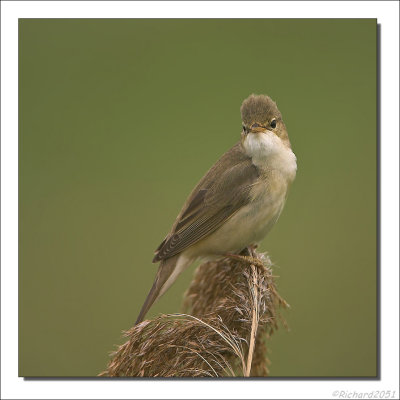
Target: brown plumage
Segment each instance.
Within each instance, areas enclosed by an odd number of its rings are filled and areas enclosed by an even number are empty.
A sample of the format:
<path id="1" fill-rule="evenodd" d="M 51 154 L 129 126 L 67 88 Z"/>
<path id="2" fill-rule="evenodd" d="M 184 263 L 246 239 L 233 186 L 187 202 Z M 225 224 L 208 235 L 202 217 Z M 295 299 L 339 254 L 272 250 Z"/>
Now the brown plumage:
<path id="1" fill-rule="evenodd" d="M 174 223 L 170 232 L 156 250 L 153 262 L 162 261 L 152 287 L 138 316 L 136 323 L 140 323 L 151 306 L 159 297 L 163 287 L 172 274 L 177 262 L 177 255 L 214 231 L 244 205 L 250 201 L 249 193 L 251 188 L 258 176 L 258 170 L 252 163 L 250 158 L 243 154 L 240 143 L 238 143 L 222 156 L 198 183 L 188 198 Z"/>
<path id="2" fill-rule="evenodd" d="M 182 251 L 219 227 L 225 220 L 231 216 L 241 207 L 249 201 L 249 193 L 252 186 L 258 177 L 258 169 L 252 164 L 251 158 L 242 153 L 240 141 L 221 157 L 199 182 L 191 193 L 176 220 L 170 232 L 157 249 L 153 261 L 154 262 L 166 259 Z"/>
<path id="3" fill-rule="evenodd" d="M 263 126 L 267 126 L 268 122 L 274 118 L 278 120 L 282 119 L 281 113 L 279 111 L 276 104 L 269 96 L 263 95 L 257 95 L 253 94 L 243 101 L 241 108 L 241 115 L 243 124 L 247 127 L 250 128 L 253 123 L 257 123 Z"/>
<path id="4" fill-rule="evenodd" d="M 186 201 L 171 230 L 156 250 L 153 262 L 161 262 L 156 277 L 136 322 L 140 323 L 153 303 L 168 289 L 182 271 L 197 259 L 214 259 L 230 253 L 238 253 L 248 246 L 256 244 L 267 234 L 278 218 L 283 207 L 289 185 L 294 178 L 296 170 L 296 158 L 291 150 L 286 128 L 276 104 L 267 95 L 252 95 L 243 102 L 241 109 L 243 126 L 241 140 L 221 157 L 199 182 Z"/>

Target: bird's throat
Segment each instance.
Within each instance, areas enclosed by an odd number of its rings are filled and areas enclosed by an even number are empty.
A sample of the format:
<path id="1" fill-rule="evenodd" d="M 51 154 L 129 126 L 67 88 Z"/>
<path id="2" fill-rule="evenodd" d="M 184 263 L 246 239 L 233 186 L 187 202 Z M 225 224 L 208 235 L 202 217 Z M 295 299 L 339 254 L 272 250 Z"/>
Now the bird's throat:
<path id="1" fill-rule="evenodd" d="M 252 159 L 253 164 L 262 171 L 278 170 L 289 182 L 293 180 L 295 176 L 297 168 L 296 157 L 290 147 L 289 147 L 276 135 L 273 132 L 267 131 L 262 133 L 251 133 L 246 136 L 243 141 L 243 147 L 246 154 L 248 156 Z"/>

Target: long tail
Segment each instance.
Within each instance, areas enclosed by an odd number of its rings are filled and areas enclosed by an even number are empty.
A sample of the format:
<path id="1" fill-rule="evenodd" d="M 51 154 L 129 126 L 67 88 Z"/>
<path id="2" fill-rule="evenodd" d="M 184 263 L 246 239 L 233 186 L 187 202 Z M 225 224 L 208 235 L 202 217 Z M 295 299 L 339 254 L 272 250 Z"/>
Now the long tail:
<path id="1" fill-rule="evenodd" d="M 142 307 L 138 317 L 135 323 L 135 325 L 143 321 L 146 314 L 155 301 L 169 288 L 176 279 L 181 272 L 191 263 L 190 260 L 184 258 L 179 254 L 168 259 L 161 261 L 156 277 L 148 295 Z"/>

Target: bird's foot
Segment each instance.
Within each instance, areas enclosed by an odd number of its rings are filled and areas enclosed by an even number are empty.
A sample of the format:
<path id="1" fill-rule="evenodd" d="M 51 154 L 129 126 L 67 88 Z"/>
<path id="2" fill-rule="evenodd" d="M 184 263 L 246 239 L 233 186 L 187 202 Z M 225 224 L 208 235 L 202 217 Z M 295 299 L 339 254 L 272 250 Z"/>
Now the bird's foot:
<path id="1" fill-rule="evenodd" d="M 257 258 L 257 254 L 256 250 L 258 246 L 257 244 L 252 244 L 254 245 L 250 245 L 243 249 L 240 253 L 241 255 L 250 256 L 256 258 Z"/>
<path id="2" fill-rule="evenodd" d="M 253 265 L 258 268 L 260 268 L 262 272 L 263 271 L 265 270 L 265 266 L 261 260 L 257 258 L 252 255 L 248 255 L 234 254 L 229 253 L 225 255 L 227 256 L 226 257 L 240 261 Z"/>

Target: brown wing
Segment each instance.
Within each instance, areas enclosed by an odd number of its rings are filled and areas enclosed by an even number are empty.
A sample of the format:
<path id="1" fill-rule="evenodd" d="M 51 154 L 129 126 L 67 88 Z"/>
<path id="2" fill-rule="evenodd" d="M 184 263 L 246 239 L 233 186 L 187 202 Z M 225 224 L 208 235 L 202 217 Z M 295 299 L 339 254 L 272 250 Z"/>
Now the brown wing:
<path id="1" fill-rule="evenodd" d="M 240 142 L 220 158 L 201 180 L 195 188 L 184 205 L 173 226 L 171 231 L 156 250 L 153 262 L 157 262 L 172 257 L 216 230 L 228 219 L 234 215 L 238 210 L 249 202 L 249 193 L 258 176 L 258 170 L 252 163 L 250 158 L 242 154 Z"/>

